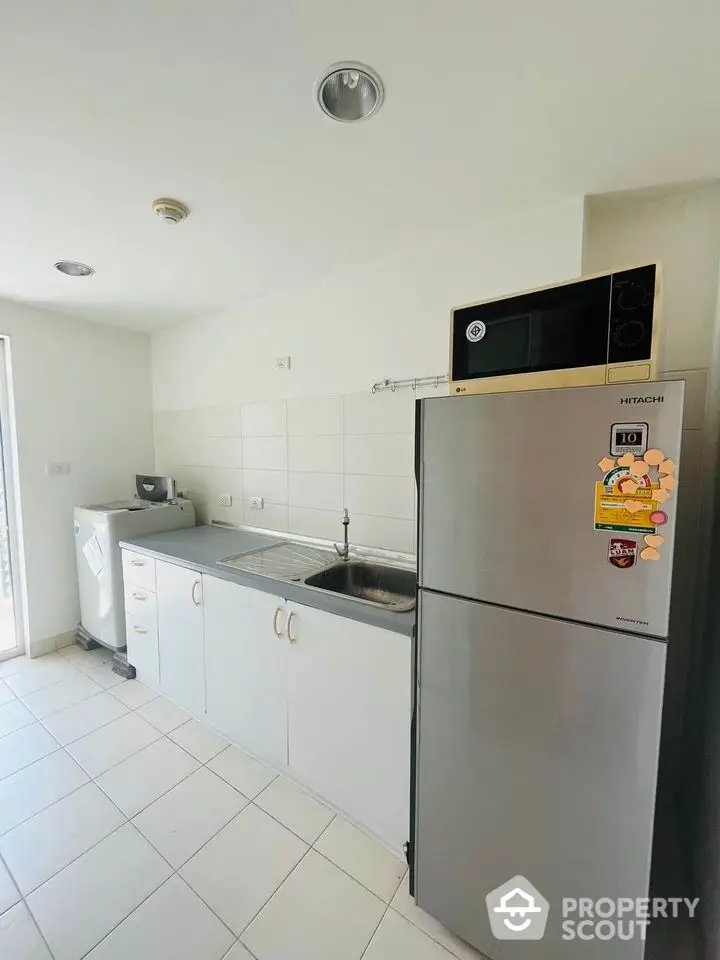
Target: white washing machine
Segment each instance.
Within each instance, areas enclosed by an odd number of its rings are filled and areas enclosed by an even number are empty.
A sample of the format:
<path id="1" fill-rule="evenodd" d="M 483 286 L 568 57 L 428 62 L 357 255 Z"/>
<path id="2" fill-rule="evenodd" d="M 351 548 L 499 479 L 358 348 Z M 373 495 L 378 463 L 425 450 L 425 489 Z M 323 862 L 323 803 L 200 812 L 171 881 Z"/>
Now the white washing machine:
<path id="1" fill-rule="evenodd" d="M 195 525 L 194 507 L 189 500 L 175 499 L 175 486 L 172 478 L 137 475 L 136 480 L 137 497 L 130 500 L 74 508 L 74 526 L 82 627 L 89 636 L 107 648 L 118 650 L 126 647 L 123 577 L 120 541 L 151 534 Z"/>

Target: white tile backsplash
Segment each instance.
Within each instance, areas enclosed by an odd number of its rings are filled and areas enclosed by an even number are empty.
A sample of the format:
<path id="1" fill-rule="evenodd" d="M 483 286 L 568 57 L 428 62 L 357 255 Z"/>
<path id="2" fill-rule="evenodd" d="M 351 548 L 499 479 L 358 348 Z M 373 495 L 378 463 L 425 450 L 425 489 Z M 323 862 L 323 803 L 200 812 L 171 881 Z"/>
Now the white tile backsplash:
<path id="1" fill-rule="evenodd" d="M 288 466 L 290 472 L 343 473 L 343 435 L 337 435 L 299 436 L 289 436 L 288 441 Z"/>
<path id="2" fill-rule="evenodd" d="M 356 513 L 381 517 L 399 518 L 412 520 L 414 516 L 414 480 L 410 477 L 394 477 L 359 475 L 347 475 L 345 479 L 345 504 L 352 515 Z"/>
<path id="3" fill-rule="evenodd" d="M 267 401 L 263 402 L 244 403 L 241 408 L 242 432 L 243 437 L 284 437 L 287 432 L 287 406 L 285 401 Z"/>
<path id="4" fill-rule="evenodd" d="M 348 435 L 344 436 L 344 469 L 347 474 L 362 474 L 410 477 L 414 472 L 414 435 L 410 433 L 403 434 L 382 434 Z"/>
<path id="5" fill-rule="evenodd" d="M 298 535 L 325 539 L 340 542 L 343 538 L 342 516 L 340 511 L 321 510 L 290 506 L 289 511 L 289 530 Z"/>
<path id="6" fill-rule="evenodd" d="M 343 478 L 341 474 L 314 473 L 301 473 L 289 472 L 288 477 L 289 504 L 293 506 L 306 507 L 316 509 L 341 511 L 343 507 Z"/>
<path id="7" fill-rule="evenodd" d="M 244 467 L 248 469 L 273 470 L 287 470 L 287 436 L 260 436 L 254 437 L 246 435 L 243 439 L 243 459 Z"/>
<path id="8" fill-rule="evenodd" d="M 334 397 L 304 398 L 287 401 L 287 431 L 289 436 L 308 436 L 328 434 L 343 434 L 343 397 Z"/>
<path id="9" fill-rule="evenodd" d="M 303 398 L 278 401 L 249 402 L 184 411 L 160 411 L 155 415 L 156 443 L 156 468 L 170 473 L 193 500 L 199 523 L 213 520 L 240 522 L 261 528 L 338 541 L 342 539 L 342 510 L 347 507 L 351 515 L 350 541 L 357 544 L 413 552 L 415 539 L 414 441 L 414 394 L 410 390 L 385 393 Z M 233 499 L 231 507 L 219 507 L 216 496 L 229 493 Z M 263 497 L 264 509 L 252 509 L 249 502 L 252 497 Z"/>
<path id="10" fill-rule="evenodd" d="M 349 435 L 355 434 L 414 433 L 414 407 L 415 397 L 412 391 L 402 391 L 345 395 L 344 400 L 344 432 Z"/>
<path id="11" fill-rule="evenodd" d="M 287 471 L 279 470 L 253 470 L 245 469 L 243 473 L 243 493 L 245 501 L 253 497 L 261 497 L 266 501 L 273 504 L 288 505 L 288 476 Z"/>

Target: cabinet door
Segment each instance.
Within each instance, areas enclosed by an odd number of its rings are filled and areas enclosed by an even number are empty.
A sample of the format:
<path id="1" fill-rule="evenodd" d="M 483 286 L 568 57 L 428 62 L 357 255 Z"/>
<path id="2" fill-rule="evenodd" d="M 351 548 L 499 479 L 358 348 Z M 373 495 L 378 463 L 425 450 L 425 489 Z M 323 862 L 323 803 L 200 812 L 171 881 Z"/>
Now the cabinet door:
<path id="1" fill-rule="evenodd" d="M 283 601 L 272 595 L 206 575 L 203 579 L 207 700 L 208 721 L 228 737 L 275 766 L 287 766 L 286 662 L 288 644 L 284 630 L 286 612 Z"/>
<path id="2" fill-rule="evenodd" d="M 287 631 L 292 640 L 289 651 L 288 692 L 289 767 L 296 777 L 399 851 L 409 835 L 411 684 L 411 638 L 314 609 L 291 605 Z"/>
<path id="3" fill-rule="evenodd" d="M 156 566 L 158 633 L 160 660 L 160 682 L 163 693 L 178 704 L 198 716 L 205 712 L 204 645 L 203 630 L 202 591 L 201 575 L 184 567 L 158 560 Z"/>

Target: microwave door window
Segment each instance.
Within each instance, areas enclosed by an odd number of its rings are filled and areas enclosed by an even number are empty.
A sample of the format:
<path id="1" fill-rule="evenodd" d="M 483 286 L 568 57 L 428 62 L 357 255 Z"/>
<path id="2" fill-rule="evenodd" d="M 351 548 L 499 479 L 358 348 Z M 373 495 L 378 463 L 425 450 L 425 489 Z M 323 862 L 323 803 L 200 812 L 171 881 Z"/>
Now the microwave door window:
<path id="1" fill-rule="evenodd" d="M 485 337 L 479 343 L 469 344 L 468 361 L 468 373 L 470 377 L 479 377 L 508 372 L 524 372 L 529 369 L 530 359 L 530 337 L 531 315 L 527 313 L 515 315 L 503 315 L 487 319 Z"/>

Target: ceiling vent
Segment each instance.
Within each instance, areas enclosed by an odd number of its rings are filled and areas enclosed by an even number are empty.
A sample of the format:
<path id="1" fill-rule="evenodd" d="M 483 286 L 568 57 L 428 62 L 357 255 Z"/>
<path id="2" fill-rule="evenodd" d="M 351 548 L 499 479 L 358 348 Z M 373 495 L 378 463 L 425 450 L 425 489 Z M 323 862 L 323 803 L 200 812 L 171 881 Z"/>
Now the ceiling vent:
<path id="1" fill-rule="evenodd" d="M 164 221 L 175 224 L 182 222 L 189 216 L 189 210 L 182 202 L 168 198 L 159 198 L 154 201 L 152 205 L 153 212 Z"/>

